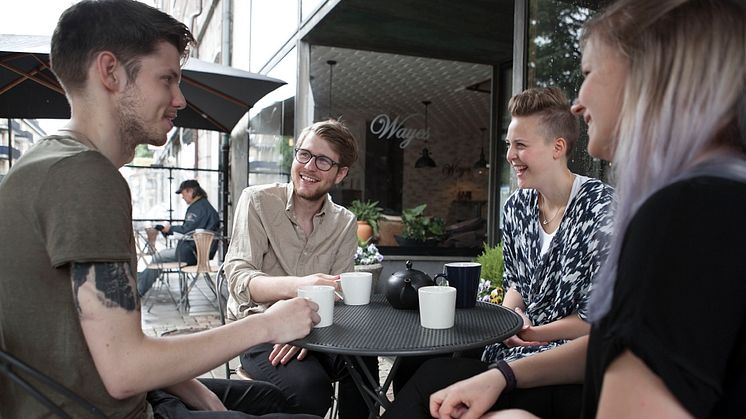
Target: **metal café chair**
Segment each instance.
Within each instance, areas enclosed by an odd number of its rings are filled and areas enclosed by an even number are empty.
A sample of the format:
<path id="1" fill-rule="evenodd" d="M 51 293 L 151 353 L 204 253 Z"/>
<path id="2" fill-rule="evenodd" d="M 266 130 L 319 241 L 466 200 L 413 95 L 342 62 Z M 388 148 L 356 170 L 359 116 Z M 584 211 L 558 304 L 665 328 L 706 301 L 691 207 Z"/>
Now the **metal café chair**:
<path id="1" fill-rule="evenodd" d="M 107 417 L 101 410 L 67 388 L 38 370 L 30 366 L 4 350 L 0 350 L 0 372 L 17 385 L 24 391 L 40 403 L 44 405 L 51 413 L 60 418 L 67 419 L 73 419 L 70 415 L 43 393 L 40 387 L 33 384 L 23 377 L 17 374 L 20 372 L 26 377 L 34 380 L 46 388 L 72 402 L 72 404 L 89 413 L 93 417 L 106 419 Z"/>
<path id="2" fill-rule="evenodd" d="M 218 272 L 219 267 L 210 262 L 210 250 L 212 243 L 215 239 L 215 233 L 208 231 L 196 231 L 186 235 L 182 240 L 194 239 L 197 256 L 197 265 L 181 266 L 180 271 L 182 275 L 182 294 L 179 303 L 180 309 L 188 312 L 189 308 L 189 294 L 198 280 L 202 277 L 208 285 L 208 288 L 215 294 L 219 307 L 219 296 L 209 274 Z M 188 280 L 191 276 L 191 281 Z"/>
<path id="3" fill-rule="evenodd" d="M 146 269 L 156 269 L 161 271 L 156 284 L 145 296 L 142 302 L 144 308 L 153 297 L 154 292 L 159 291 L 165 291 L 176 306 L 178 304 L 171 293 L 170 288 L 169 274 L 175 273 L 179 274 L 179 268 L 186 264 L 179 262 L 164 262 L 158 259 L 157 255 L 156 240 L 160 232 L 153 228 L 146 228 L 144 234 L 140 231 L 136 232 L 136 238 L 138 254 L 138 260 L 146 261 Z M 147 313 L 151 311 L 155 303 L 155 300 L 148 306 Z M 145 258 L 150 258 L 148 263 Z"/>

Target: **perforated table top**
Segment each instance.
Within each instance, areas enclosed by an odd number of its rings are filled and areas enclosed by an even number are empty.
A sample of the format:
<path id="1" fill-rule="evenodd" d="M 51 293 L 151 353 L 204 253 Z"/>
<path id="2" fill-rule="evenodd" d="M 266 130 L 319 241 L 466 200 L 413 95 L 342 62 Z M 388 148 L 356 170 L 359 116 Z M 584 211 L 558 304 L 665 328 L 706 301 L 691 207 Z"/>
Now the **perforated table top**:
<path id="1" fill-rule="evenodd" d="M 455 324 L 453 328 L 440 330 L 421 328 L 418 310 L 399 310 L 392 307 L 382 295 L 372 295 L 370 304 L 361 306 L 348 306 L 341 302 L 335 303 L 333 325 L 322 328 L 314 328 L 308 336 L 291 344 L 316 351 L 352 355 L 389 356 L 406 356 L 447 353 L 481 347 L 504 339 L 515 334 L 522 325 L 522 320 L 517 314 L 501 306 L 480 302 L 472 309 L 456 309 Z"/>

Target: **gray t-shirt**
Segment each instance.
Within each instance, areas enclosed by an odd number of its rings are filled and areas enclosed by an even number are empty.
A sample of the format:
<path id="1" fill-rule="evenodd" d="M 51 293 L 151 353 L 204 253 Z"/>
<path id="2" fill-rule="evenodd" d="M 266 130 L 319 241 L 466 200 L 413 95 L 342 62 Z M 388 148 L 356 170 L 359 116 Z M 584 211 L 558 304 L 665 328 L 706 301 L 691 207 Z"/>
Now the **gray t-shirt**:
<path id="1" fill-rule="evenodd" d="M 94 364 L 81 329 L 72 290 L 69 268 L 71 262 L 131 262 L 134 271 L 136 257 L 131 222 L 131 198 L 128 185 L 114 165 L 101 154 L 68 137 L 53 136 L 41 140 L 19 160 L 0 184 L 0 307 L 0 347 L 51 377 L 95 405 L 111 418 L 132 418 L 147 417 L 148 411 L 144 393 L 121 401 L 114 399 L 107 393 Z M 46 408 L 23 392 L 13 383 L 0 378 L 0 417 L 36 418 L 46 415 Z M 72 417 L 88 417 L 65 400 L 61 405 Z M 44 392 L 55 402 L 64 400 L 43 387 Z"/>

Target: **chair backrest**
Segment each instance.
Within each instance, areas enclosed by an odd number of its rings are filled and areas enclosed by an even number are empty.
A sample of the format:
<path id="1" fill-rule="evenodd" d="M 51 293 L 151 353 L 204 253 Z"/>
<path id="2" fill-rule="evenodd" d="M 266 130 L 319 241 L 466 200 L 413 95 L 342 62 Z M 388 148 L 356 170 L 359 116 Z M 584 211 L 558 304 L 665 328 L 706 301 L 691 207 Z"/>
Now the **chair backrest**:
<path id="1" fill-rule="evenodd" d="M 68 419 L 72 417 L 64 411 L 58 405 L 53 402 L 37 387 L 16 373 L 17 370 L 42 384 L 47 388 L 71 401 L 76 405 L 88 412 L 94 417 L 106 419 L 108 417 L 96 407 L 70 390 L 34 368 L 23 362 L 4 350 L 0 350 L 0 372 L 6 376 L 28 394 L 45 406 L 51 412 L 58 417 Z"/>
<path id="2" fill-rule="evenodd" d="M 159 231 L 154 228 L 146 228 L 147 254 L 155 254 L 156 250 L 156 242 Z"/>
<path id="3" fill-rule="evenodd" d="M 203 231 L 197 232 L 195 231 L 192 236 L 195 243 L 197 254 L 197 273 L 208 272 L 212 272 L 209 263 L 209 255 L 211 246 L 215 236 L 213 232 L 209 231 Z"/>

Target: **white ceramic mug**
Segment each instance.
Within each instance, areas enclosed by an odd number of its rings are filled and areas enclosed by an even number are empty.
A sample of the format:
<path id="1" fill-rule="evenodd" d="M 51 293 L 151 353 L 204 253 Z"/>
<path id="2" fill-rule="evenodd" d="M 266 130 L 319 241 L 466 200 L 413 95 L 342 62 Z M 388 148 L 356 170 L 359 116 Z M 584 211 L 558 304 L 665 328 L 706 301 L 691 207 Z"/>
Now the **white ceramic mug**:
<path id="1" fill-rule="evenodd" d="M 345 304 L 350 305 L 362 305 L 369 304 L 370 300 L 372 285 L 372 273 L 368 272 L 347 272 L 340 275 L 341 286 Z"/>
<path id="2" fill-rule="evenodd" d="M 309 285 L 307 286 L 302 286 L 298 288 L 298 297 L 308 298 L 318 304 L 319 307 L 318 312 L 321 319 L 319 323 L 313 326 L 317 328 L 331 326 L 333 322 L 334 294 L 335 288 L 327 285 Z"/>
<path id="3" fill-rule="evenodd" d="M 422 327 L 433 329 L 446 329 L 454 326 L 455 320 L 456 297 L 457 293 L 456 288 L 448 286 L 426 286 L 418 289 L 420 322 Z"/>

